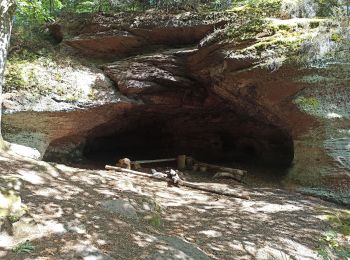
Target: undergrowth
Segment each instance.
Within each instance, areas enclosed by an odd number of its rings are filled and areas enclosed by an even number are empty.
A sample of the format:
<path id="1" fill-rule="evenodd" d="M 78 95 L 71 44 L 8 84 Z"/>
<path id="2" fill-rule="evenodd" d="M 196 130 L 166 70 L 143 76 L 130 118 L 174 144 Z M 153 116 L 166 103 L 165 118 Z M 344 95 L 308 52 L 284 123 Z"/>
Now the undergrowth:
<path id="1" fill-rule="evenodd" d="M 14 248 L 13 247 L 13 252 L 17 254 L 22 253 L 31 253 L 35 250 L 35 246 L 33 245 L 32 244 L 28 239 L 27 241 L 19 244 Z"/>
<path id="2" fill-rule="evenodd" d="M 350 260 L 350 246 L 349 242 L 350 238 L 350 211 L 343 211 L 336 214 L 331 214 L 326 217 L 326 221 L 331 225 L 331 229 L 323 235 L 319 240 L 319 247 L 317 248 L 318 254 L 322 259 L 327 260 L 333 260 L 335 255 L 339 259 L 346 260 Z"/>

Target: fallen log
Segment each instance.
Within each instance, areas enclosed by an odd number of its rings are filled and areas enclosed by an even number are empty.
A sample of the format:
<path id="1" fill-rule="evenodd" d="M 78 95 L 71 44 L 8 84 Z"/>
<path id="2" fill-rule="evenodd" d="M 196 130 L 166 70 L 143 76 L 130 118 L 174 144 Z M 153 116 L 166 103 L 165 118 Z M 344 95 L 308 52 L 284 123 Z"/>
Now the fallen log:
<path id="1" fill-rule="evenodd" d="M 177 167 L 179 170 L 183 170 L 186 169 L 186 155 L 179 155 L 177 158 Z"/>
<path id="2" fill-rule="evenodd" d="M 224 178 L 228 178 L 235 179 L 235 177 L 232 173 L 226 172 L 218 172 L 211 178 L 215 179 Z"/>
<path id="3" fill-rule="evenodd" d="M 196 161 L 195 164 L 197 164 L 199 167 L 200 168 L 202 167 L 207 169 L 208 170 L 212 170 L 218 172 L 226 172 L 232 174 L 232 178 L 237 179 L 235 180 L 241 181 L 245 174 L 247 174 L 247 171 L 239 169 L 230 168 L 217 165 L 210 164 Z"/>
<path id="4" fill-rule="evenodd" d="M 144 164 L 153 163 L 168 162 L 176 161 L 178 159 L 176 158 L 170 158 L 166 159 L 162 159 L 146 160 L 142 160 L 130 162 L 133 164 Z"/>
<path id="5" fill-rule="evenodd" d="M 178 185 L 187 187 L 199 190 L 217 194 L 222 195 L 224 195 L 237 198 L 249 200 L 251 198 L 247 195 L 245 195 L 239 194 L 235 191 L 231 189 L 227 188 L 210 186 L 206 186 L 202 184 L 197 184 L 181 180 L 178 180 Z M 163 177 L 159 175 L 153 175 L 142 172 L 126 169 L 119 167 L 111 166 L 106 164 L 105 169 L 109 170 L 113 170 L 125 173 L 128 173 L 143 177 L 151 178 L 167 182 L 169 182 L 169 178 Z"/>

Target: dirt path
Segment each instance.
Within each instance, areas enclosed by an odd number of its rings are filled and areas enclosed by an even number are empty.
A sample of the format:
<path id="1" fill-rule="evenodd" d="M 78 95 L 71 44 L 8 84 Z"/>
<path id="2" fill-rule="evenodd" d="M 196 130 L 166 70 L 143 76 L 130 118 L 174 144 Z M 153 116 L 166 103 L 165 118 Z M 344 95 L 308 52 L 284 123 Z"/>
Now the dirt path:
<path id="1" fill-rule="evenodd" d="M 169 187 L 164 183 L 114 172 L 76 169 L 61 165 L 55 165 L 3 154 L 0 158 L 1 176 L 17 178 L 22 182 L 20 193 L 23 201 L 28 207 L 28 213 L 10 227 L 10 231 L 1 228 L 0 237 L 0 258 L 7 259 L 318 259 L 317 250 L 322 233 L 330 229 L 329 224 L 321 219 L 325 214 L 342 210 L 333 204 L 309 197 L 276 189 L 259 188 L 253 189 L 235 185 L 234 188 L 249 193 L 252 199 L 248 201 L 220 196 L 185 188 Z M 34 251 L 28 254 L 11 252 L 12 247 L 28 239 L 35 247 Z"/>

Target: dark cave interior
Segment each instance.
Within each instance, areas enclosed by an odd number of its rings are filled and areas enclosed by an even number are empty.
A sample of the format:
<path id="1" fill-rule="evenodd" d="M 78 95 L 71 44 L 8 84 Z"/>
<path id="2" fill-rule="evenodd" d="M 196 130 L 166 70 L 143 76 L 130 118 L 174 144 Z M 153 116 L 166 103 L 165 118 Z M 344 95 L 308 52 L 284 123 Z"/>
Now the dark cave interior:
<path id="1" fill-rule="evenodd" d="M 119 159 L 127 157 L 133 160 L 144 160 L 166 158 L 173 158 L 180 154 L 189 155 L 197 159 L 211 163 L 222 163 L 267 164 L 267 165 L 288 167 L 293 159 L 293 143 L 289 133 L 282 129 L 250 120 L 244 119 L 225 112 L 219 117 L 210 112 L 197 111 L 192 113 L 166 114 L 142 113 L 131 116 L 121 124 L 119 119 L 92 130 L 87 137 L 83 150 L 83 155 L 88 161 L 113 164 Z"/>

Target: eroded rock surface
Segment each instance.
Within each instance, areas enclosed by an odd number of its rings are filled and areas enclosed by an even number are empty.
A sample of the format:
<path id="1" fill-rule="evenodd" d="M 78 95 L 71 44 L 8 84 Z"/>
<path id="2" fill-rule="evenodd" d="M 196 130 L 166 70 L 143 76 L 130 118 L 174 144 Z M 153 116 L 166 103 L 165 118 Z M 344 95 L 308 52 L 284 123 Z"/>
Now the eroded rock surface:
<path id="1" fill-rule="evenodd" d="M 58 40 L 62 40 L 63 45 L 72 47 L 75 51 L 102 58 L 102 70 L 112 82 L 115 93 L 108 102 L 86 106 L 78 106 L 79 102 L 72 102 L 77 107 L 55 112 L 43 112 L 27 111 L 4 115 L 5 135 L 10 139 L 33 143 L 47 159 L 66 159 L 68 155 L 79 158 L 83 155 L 99 156 L 106 162 L 114 163 L 113 157 L 145 157 L 172 156 L 183 153 L 208 160 L 232 162 L 242 161 L 267 163 L 276 166 L 290 167 L 286 180 L 291 180 L 312 186 L 328 186 L 339 189 L 339 183 L 346 183 L 342 188 L 346 187 L 349 180 L 348 132 L 349 124 L 348 79 L 338 74 L 348 70 L 346 64 L 338 64 L 342 70 L 330 66 L 326 68 L 304 68 L 299 64 L 290 61 L 280 65 L 277 57 L 265 56 L 272 50 L 286 54 L 288 48 L 262 41 L 267 37 L 274 37 L 275 31 L 258 33 L 247 41 L 231 41 L 218 37 L 224 30 L 213 30 L 236 22 L 237 14 L 222 13 L 208 16 L 187 14 L 173 15 L 163 15 L 155 22 L 152 15 L 139 16 L 134 14 L 102 15 L 85 16 L 53 25 L 52 30 Z M 298 21 L 293 21 L 291 26 L 296 30 Z M 264 68 L 267 59 L 273 60 Z M 332 97 L 331 91 L 339 94 Z M 112 158 L 106 158 L 108 152 Z M 192 46 L 177 46 L 191 44 Z"/>
<path id="2" fill-rule="evenodd" d="M 123 13 L 111 15 L 86 15 L 77 19 L 76 17 L 56 23 L 51 25 L 51 30 L 58 41 L 63 41 L 68 45 L 73 47 L 87 54 L 95 56 L 108 58 L 128 55 L 142 51 L 153 46 L 162 45 L 179 46 L 177 45 L 195 44 L 216 28 L 220 28 L 237 15 L 226 13 L 200 14 L 188 13 L 177 14 L 151 13 L 140 15 L 131 13 L 127 14 Z"/>

